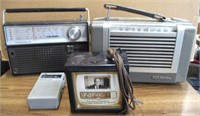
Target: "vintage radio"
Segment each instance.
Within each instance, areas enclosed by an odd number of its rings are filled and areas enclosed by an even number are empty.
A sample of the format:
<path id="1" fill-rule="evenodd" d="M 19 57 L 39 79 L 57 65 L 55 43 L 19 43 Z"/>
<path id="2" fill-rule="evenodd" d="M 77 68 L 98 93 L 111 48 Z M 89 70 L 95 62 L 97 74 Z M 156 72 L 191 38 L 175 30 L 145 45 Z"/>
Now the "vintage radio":
<path id="1" fill-rule="evenodd" d="M 64 71 L 64 65 L 67 59 L 67 57 L 71 52 L 78 51 L 89 51 L 88 33 L 89 19 L 90 19 L 89 14 L 89 10 L 86 8 L 33 8 L 29 9 L 8 9 L 4 10 L 3 15 L 3 29 L 5 38 L 5 42 L 7 49 L 11 70 L 13 75 L 26 74 L 45 72 L 54 71 Z M 5 13 L 32 13 L 35 12 L 35 13 L 48 12 L 53 13 L 58 12 L 83 12 L 87 13 L 87 19 L 80 15 L 80 19 L 73 20 L 59 21 L 55 21 L 41 22 L 37 21 L 31 22 L 5 22 Z"/>
<path id="2" fill-rule="evenodd" d="M 192 48 L 195 35 L 195 28 L 192 24 L 185 20 L 173 18 L 166 18 L 160 15 L 147 12 L 140 10 L 113 4 L 105 4 L 104 8 L 109 9 L 107 18 L 103 18 L 95 19 L 92 23 L 92 51 L 104 51 L 108 48 L 120 48 L 127 52 L 130 68 L 130 75 L 133 82 L 139 82 L 162 83 L 173 83 L 185 81 L 186 79 L 189 63 Z M 150 17 L 152 18 L 121 18 L 109 17 L 109 13 L 110 9 L 116 10 L 120 10 L 135 13 L 146 16 Z"/>

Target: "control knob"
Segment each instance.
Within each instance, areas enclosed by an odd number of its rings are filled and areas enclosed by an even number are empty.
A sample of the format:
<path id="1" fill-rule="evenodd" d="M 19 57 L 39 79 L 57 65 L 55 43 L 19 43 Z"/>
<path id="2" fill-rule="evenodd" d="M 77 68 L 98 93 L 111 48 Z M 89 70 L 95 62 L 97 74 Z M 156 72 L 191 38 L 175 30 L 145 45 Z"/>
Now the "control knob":
<path id="1" fill-rule="evenodd" d="M 79 39 L 81 35 L 81 32 L 79 28 L 77 27 L 72 27 L 68 30 L 67 34 L 70 39 L 74 41 L 75 40 Z"/>

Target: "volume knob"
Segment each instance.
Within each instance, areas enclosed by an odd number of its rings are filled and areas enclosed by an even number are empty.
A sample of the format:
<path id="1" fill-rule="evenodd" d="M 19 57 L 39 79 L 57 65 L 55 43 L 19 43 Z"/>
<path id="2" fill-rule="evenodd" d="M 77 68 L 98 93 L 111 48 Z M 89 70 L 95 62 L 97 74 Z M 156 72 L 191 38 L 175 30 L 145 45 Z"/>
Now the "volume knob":
<path id="1" fill-rule="evenodd" d="M 68 31 L 67 33 L 68 37 L 72 40 L 76 40 L 80 38 L 81 34 L 81 32 L 79 28 L 77 27 L 71 27 Z"/>

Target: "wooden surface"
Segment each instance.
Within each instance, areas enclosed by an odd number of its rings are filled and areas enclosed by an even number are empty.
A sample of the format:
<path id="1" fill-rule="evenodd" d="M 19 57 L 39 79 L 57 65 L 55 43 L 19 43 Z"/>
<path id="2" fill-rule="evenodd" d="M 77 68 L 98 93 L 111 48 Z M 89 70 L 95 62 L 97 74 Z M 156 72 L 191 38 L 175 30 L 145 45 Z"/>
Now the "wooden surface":
<path id="1" fill-rule="evenodd" d="M 134 84 L 135 94 L 137 98 L 144 102 L 144 104 L 140 106 L 145 116 L 151 116 L 149 115 L 155 116 L 159 115 L 174 116 L 181 116 L 183 115 L 200 116 L 200 95 L 186 82 L 182 82 L 184 83 L 172 84 Z M 36 81 L 39 75 L 17 76 L 13 77 L 9 71 L 0 78 L 0 116 L 5 116 L 10 115 L 17 116 L 17 115 L 21 116 L 36 115 L 57 116 L 80 115 L 95 115 L 93 114 L 89 114 L 85 113 L 81 114 L 72 114 L 70 110 L 69 99 L 67 88 L 67 86 L 65 87 L 63 95 L 61 100 L 60 107 L 56 110 L 29 110 L 27 102 L 27 97 L 32 88 Z M 132 115 L 141 116 L 141 113 L 137 107 L 134 112 L 130 112 L 126 115 Z"/>

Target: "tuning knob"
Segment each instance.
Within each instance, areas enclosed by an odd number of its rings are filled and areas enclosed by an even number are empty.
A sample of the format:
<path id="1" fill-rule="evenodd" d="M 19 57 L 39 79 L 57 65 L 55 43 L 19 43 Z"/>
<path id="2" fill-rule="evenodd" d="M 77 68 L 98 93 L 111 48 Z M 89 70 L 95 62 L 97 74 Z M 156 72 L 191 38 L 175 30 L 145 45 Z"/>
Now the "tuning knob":
<path id="1" fill-rule="evenodd" d="M 74 41 L 75 40 L 79 39 L 81 35 L 81 32 L 79 28 L 77 27 L 72 27 L 68 30 L 67 34 L 70 39 Z"/>

